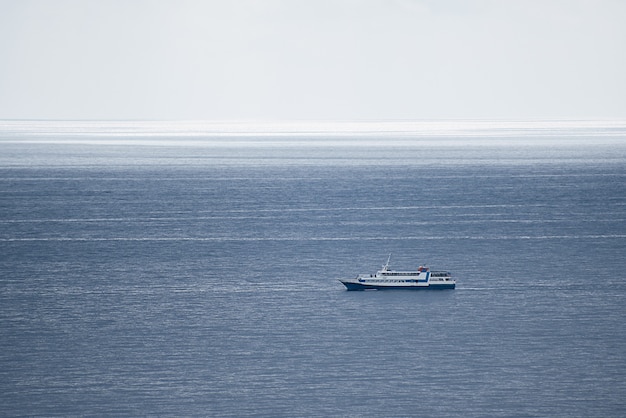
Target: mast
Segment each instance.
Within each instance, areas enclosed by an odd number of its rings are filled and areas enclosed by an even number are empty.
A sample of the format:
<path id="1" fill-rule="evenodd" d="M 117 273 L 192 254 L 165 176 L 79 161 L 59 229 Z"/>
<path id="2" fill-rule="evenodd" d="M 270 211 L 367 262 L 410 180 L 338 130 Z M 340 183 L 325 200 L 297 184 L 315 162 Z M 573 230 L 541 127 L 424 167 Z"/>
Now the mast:
<path id="1" fill-rule="evenodd" d="M 382 270 L 380 271 L 387 271 L 387 270 L 389 266 L 391 255 L 392 254 L 389 254 L 386 264 L 385 263 L 382 267 Z"/>

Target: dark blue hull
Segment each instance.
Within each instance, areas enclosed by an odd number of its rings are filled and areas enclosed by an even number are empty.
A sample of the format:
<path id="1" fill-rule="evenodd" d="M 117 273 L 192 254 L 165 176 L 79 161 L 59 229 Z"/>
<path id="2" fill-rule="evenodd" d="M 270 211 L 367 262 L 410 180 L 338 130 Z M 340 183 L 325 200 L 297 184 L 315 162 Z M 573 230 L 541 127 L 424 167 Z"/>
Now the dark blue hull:
<path id="1" fill-rule="evenodd" d="M 454 289 L 456 285 L 452 283 L 448 284 L 441 284 L 425 286 L 381 286 L 368 284 L 364 284 L 348 282 L 341 281 L 347 289 L 351 291 L 354 290 L 358 291 L 359 290 L 435 290 Z"/>

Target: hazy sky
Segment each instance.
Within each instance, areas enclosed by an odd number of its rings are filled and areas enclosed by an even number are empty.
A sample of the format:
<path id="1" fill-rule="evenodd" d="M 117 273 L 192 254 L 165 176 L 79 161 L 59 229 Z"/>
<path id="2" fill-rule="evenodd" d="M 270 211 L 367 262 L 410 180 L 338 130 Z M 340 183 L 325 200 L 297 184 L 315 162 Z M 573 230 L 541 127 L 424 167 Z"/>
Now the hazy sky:
<path id="1" fill-rule="evenodd" d="M 105 119 L 252 119 L 257 120 L 314 119 L 539 118 L 626 118 L 626 0 L 213 0 L 0 0 L 0 118 Z"/>

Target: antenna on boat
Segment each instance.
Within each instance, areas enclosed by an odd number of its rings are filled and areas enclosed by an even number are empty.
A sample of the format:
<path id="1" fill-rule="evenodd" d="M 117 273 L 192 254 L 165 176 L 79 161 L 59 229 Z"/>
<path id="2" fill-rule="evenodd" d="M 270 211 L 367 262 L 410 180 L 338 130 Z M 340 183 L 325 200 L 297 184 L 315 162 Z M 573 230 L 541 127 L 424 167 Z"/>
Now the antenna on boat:
<path id="1" fill-rule="evenodd" d="M 389 254 L 388 259 L 385 265 L 382 266 L 382 271 L 387 271 L 388 267 L 390 262 L 391 254 Z"/>

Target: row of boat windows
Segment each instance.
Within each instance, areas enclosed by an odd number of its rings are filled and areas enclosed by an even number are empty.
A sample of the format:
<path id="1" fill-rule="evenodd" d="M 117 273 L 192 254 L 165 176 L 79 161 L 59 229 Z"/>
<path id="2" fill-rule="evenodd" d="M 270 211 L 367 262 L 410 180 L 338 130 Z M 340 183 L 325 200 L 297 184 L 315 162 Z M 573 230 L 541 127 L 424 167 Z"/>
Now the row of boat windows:
<path id="1" fill-rule="evenodd" d="M 380 273 L 384 276 L 415 276 L 419 274 L 420 273 L 412 272 L 382 272 L 384 273 Z M 448 272 L 431 272 L 431 277 L 451 277 L 451 274 Z"/>
<path id="2" fill-rule="evenodd" d="M 382 275 L 387 276 L 415 276 L 419 274 L 420 273 L 414 272 L 383 272 Z"/>

